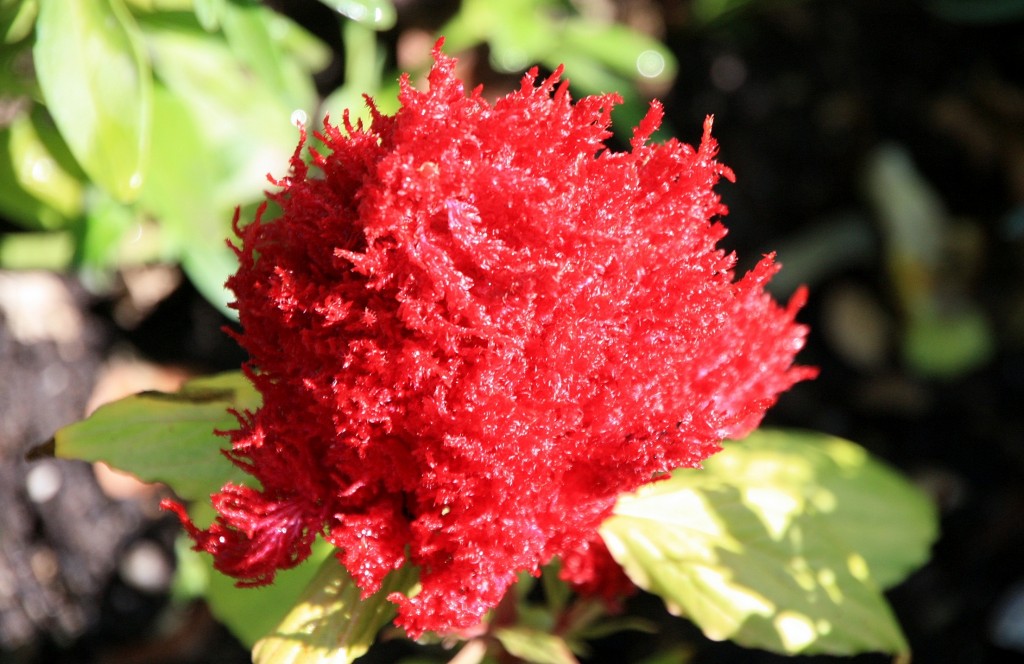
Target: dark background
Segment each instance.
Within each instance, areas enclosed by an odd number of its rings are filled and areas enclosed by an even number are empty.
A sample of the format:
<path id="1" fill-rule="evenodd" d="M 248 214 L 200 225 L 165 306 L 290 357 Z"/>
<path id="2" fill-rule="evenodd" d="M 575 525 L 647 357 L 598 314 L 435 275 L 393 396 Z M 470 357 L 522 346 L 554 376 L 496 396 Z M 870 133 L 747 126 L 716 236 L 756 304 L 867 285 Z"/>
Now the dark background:
<path id="1" fill-rule="evenodd" d="M 776 248 L 788 270 L 778 282 L 782 298 L 793 282 L 808 282 L 812 299 L 800 318 L 813 328 L 802 362 L 822 367 L 821 377 L 786 394 L 767 422 L 819 430 L 855 440 L 904 471 L 934 497 L 940 509 L 942 532 L 930 563 L 889 594 L 920 663 L 1024 661 L 1024 327 L 1024 8 L 1013 2 L 753 2 L 709 25 L 695 23 L 687 2 L 624 1 L 616 3 L 623 20 L 657 22 L 681 66 L 675 87 L 662 93 L 669 121 L 682 140 L 696 141 L 705 115 L 713 112 L 722 161 L 736 170 L 738 182 L 720 188 L 730 208 L 728 245 L 748 261 Z M 184 375 L 237 367 L 242 357 L 220 330 L 225 321 L 183 281 L 157 306 L 124 324 L 124 291 L 96 297 L 70 275 L 47 281 L 78 319 L 77 336 L 24 342 L 0 313 L 0 662 L 244 662 L 248 654 L 198 605 L 168 610 L 167 584 L 176 525 L 154 510 L 155 496 L 137 488 L 112 497 L 86 464 L 49 460 L 27 463 L 22 456 L 60 426 L 79 418 L 100 375 L 109 379 L 111 365 L 144 365 L 159 373 L 124 380 L 172 381 Z M 946 211 L 941 261 L 933 265 L 939 308 L 975 310 L 986 322 L 993 342 L 988 354 L 972 365 L 939 376 L 907 361 L 901 350 L 909 325 L 908 304 L 889 259 L 893 249 L 864 176 L 882 149 L 897 150 Z M 683 644 L 695 662 L 773 662 L 781 658 L 706 641 L 684 621 L 669 619 L 659 636 L 619 636 L 598 644 L 592 662 L 636 661 L 659 645 Z M 403 30 L 436 28 L 455 3 L 405 2 L 400 4 L 399 26 L 384 37 L 395 44 Z M 321 4 L 277 2 L 316 30 L 330 22 Z M 657 603 L 642 595 L 633 601 L 638 613 L 663 614 Z M 335 88 L 341 67 L 338 61 L 319 80 L 325 91 Z M 379 661 L 393 661 L 401 648 L 393 644 L 378 652 Z M 475 74 L 488 83 L 501 80 L 481 63 Z M 131 565 L 149 560 L 149 577 Z M 884 662 L 886 657 L 862 656 L 855 661 Z M 45 496 L 55 480 L 60 491 Z"/>

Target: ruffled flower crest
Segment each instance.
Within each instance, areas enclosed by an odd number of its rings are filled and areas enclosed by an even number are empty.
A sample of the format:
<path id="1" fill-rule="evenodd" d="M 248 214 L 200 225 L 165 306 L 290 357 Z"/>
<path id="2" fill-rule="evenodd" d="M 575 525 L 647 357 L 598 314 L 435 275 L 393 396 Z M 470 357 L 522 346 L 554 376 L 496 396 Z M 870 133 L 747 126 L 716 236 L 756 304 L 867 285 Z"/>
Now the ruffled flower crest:
<path id="1" fill-rule="evenodd" d="M 610 597 L 630 587 L 596 533 L 619 496 L 675 468 L 695 466 L 719 449 L 721 440 L 750 432 L 780 393 L 815 372 L 792 364 L 806 331 L 793 321 L 805 295 L 779 307 L 763 289 L 777 268 L 770 255 L 739 280 L 732 271 L 736 260 L 716 247 L 726 231 L 717 220 L 727 211 L 712 187 L 733 172 L 717 162 L 709 118 L 698 149 L 675 141 L 650 144 L 663 113 L 656 103 L 634 132 L 628 153 L 607 149 L 614 94 L 572 101 L 560 71 L 542 81 L 531 70 L 518 90 L 491 104 L 476 90 L 467 95 L 438 43 L 427 90 L 418 90 L 403 76 L 395 115 L 373 112 L 368 127 L 326 123 L 318 137 L 327 149 L 304 162 L 301 143 L 271 199 L 281 213 L 237 224 L 239 270 L 229 281 L 243 330 L 237 338 L 251 356 L 246 371 L 264 399 L 260 410 L 240 416 L 228 456 L 256 479 L 259 489 L 228 485 L 212 498 L 220 516 L 208 530 L 197 529 L 178 508 L 198 548 L 213 554 L 217 568 L 248 585 L 262 584 L 307 557 L 314 537 L 325 536 L 366 596 L 379 589 L 385 574 L 408 562 L 419 566 L 421 589 L 413 598 L 394 594 L 399 623 L 412 635 L 469 628 L 498 603 L 517 575 L 559 558 L 563 577 L 581 591 Z"/>

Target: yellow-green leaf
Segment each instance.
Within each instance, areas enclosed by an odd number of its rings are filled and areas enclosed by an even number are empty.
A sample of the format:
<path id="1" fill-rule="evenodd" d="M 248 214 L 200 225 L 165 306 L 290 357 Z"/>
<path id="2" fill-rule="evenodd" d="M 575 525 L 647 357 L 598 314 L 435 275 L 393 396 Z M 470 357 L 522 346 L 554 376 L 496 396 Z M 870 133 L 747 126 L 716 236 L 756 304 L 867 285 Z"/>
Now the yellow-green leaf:
<path id="1" fill-rule="evenodd" d="M 311 556 L 294 568 L 278 571 L 272 584 L 253 588 L 238 588 L 235 579 L 214 570 L 212 557 L 206 554 L 190 551 L 188 555 L 201 558 L 200 566 L 206 578 L 202 592 L 213 615 L 231 631 L 245 646 L 250 648 L 263 637 L 271 633 L 284 618 L 301 595 L 326 559 L 331 558 L 334 548 L 319 538 L 314 544 Z M 202 511 L 212 513 L 204 505 Z M 193 509 L 193 515 L 200 510 Z"/>
<path id="2" fill-rule="evenodd" d="M 35 20 L 38 9 L 37 0 L 0 0 L 0 43 L 12 44 L 22 40 L 30 34 Z"/>
<path id="3" fill-rule="evenodd" d="M 578 664 L 578 660 L 572 653 L 567 643 L 557 635 L 525 627 L 498 628 L 493 633 L 505 650 L 510 654 L 522 661 L 534 664 Z"/>
<path id="4" fill-rule="evenodd" d="M 142 48 L 137 26 L 121 0 L 40 0 L 33 57 L 40 87 L 48 109 L 74 156 L 89 177 L 121 202 L 129 202 L 136 197 L 143 182 L 149 141 L 152 86 L 151 72 Z"/>
<path id="5" fill-rule="evenodd" d="M 395 616 L 395 606 L 385 599 L 393 592 L 409 593 L 417 582 L 418 573 L 414 567 L 406 566 L 393 572 L 386 578 L 381 589 L 369 598 L 361 599 L 361 591 L 337 559 L 332 556 L 327 558 L 296 604 L 274 631 L 259 641 L 253 649 L 253 664 L 349 664 L 365 653 L 373 643 L 380 628 Z"/>
<path id="6" fill-rule="evenodd" d="M 692 619 L 711 639 L 729 639 L 745 646 L 792 654 L 827 653 L 841 655 L 870 651 L 904 653 L 908 646 L 878 586 L 893 584 L 925 559 L 936 532 L 935 512 L 918 490 L 852 443 L 824 435 L 781 431 L 756 433 L 743 442 L 730 443 L 701 470 L 683 469 L 620 500 L 600 532 L 613 555 L 637 585 L 662 597 L 671 611 Z"/>
<path id="7" fill-rule="evenodd" d="M 68 228 L 70 221 L 82 212 L 83 190 L 80 182 L 66 172 L 39 135 L 30 115 L 23 113 L 16 116 L 7 127 L 0 129 L 0 182 L 5 183 L 0 189 L 0 210 L 27 228 L 35 230 Z"/>
<path id="8" fill-rule="evenodd" d="M 321 2 L 349 19 L 379 30 L 388 30 L 394 26 L 397 18 L 394 4 L 389 0 L 321 0 Z"/>

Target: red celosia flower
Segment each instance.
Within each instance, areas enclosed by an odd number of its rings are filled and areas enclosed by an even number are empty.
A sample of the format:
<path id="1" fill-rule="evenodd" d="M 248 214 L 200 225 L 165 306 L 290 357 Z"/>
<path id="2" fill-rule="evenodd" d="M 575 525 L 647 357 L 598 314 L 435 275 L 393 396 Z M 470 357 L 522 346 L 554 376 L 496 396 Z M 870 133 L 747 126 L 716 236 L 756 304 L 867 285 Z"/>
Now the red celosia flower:
<path id="1" fill-rule="evenodd" d="M 338 548 L 338 557 L 367 596 L 378 589 L 385 574 L 408 561 L 420 567 L 421 591 L 414 597 L 395 595 L 399 623 L 412 635 L 470 627 L 501 598 L 518 573 L 561 558 L 563 577 L 584 591 L 607 594 L 621 588 L 622 578 L 596 533 L 619 496 L 677 467 L 692 467 L 719 449 L 720 440 L 751 431 L 778 394 L 814 371 L 791 365 L 806 331 L 793 320 L 804 296 L 781 308 L 762 289 L 776 269 L 770 256 L 740 280 L 733 279 L 734 258 L 715 247 L 726 231 L 715 219 L 727 211 L 711 188 L 731 170 L 717 163 L 708 120 L 699 149 L 676 142 L 647 145 L 663 114 L 657 103 L 634 133 L 629 153 L 605 149 L 614 94 L 572 102 L 559 72 L 538 84 L 532 70 L 516 91 L 490 105 L 477 90 L 467 96 L 438 45 L 427 91 L 416 90 L 403 77 L 396 115 L 373 114 L 370 127 L 323 124 L 327 154 L 313 153 L 310 168 L 296 150 L 289 175 L 269 198 L 282 209 L 279 218 L 238 227 L 240 268 L 227 284 L 236 293 L 249 376 L 263 395 L 263 407 L 242 417 L 232 436 L 231 459 L 258 479 L 261 489 L 229 485 L 213 498 L 220 517 L 206 532 L 187 524 L 200 549 L 213 553 L 218 569 L 254 586 L 304 559 L 318 533 Z"/>

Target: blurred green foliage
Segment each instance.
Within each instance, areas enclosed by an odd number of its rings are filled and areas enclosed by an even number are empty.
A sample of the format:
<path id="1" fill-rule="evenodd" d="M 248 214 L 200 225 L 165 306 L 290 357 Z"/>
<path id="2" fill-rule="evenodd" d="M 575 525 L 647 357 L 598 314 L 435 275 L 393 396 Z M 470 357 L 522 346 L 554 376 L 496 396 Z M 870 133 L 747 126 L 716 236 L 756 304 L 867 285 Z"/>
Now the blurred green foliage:
<path id="1" fill-rule="evenodd" d="M 234 209 L 240 206 L 245 219 L 270 185 L 266 174 L 282 175 L 299 136 L 293 121 L 304 119 L 314 126 L 326 112 L 337 118 L 346 108 L 364 116 L 363 93 L 376 97 L 383 111 L 393 111 L 397 72 L 383 73 L 390 59 L 379 33 L 396 27 L 397 11 L 389 0 L 321 0 L 337 14 L 338 43 L 326 44 L 292 19 L 252 0 L 0 0 L 0 214 L 14 229 L 0 236 L 0 268 L 77 269 L 99 285 L 119 267 L 155 262 L 179 263 L 197 289 L 228 314 L 223 284 L 236 262 L 226 242 Z M 515 73 L 538 63 L 552 70 L 565 62 L 577 94 L 617 92 L 624 98 L 619 127 L 631 127 L 647 109 L 645 86 L 669 84 L 677 68 L 671 53 L 656 40 L 604 17 L 586 14 L 565 0 L 517 0 L 500 3 L 466 0 L 441 31 L 452 54 L 487 43 L 496 70 Z M 344 63 L 345 84 L 334 90 L 318 91 L 313 76 L 330 64 L 336 54 Z"/>

